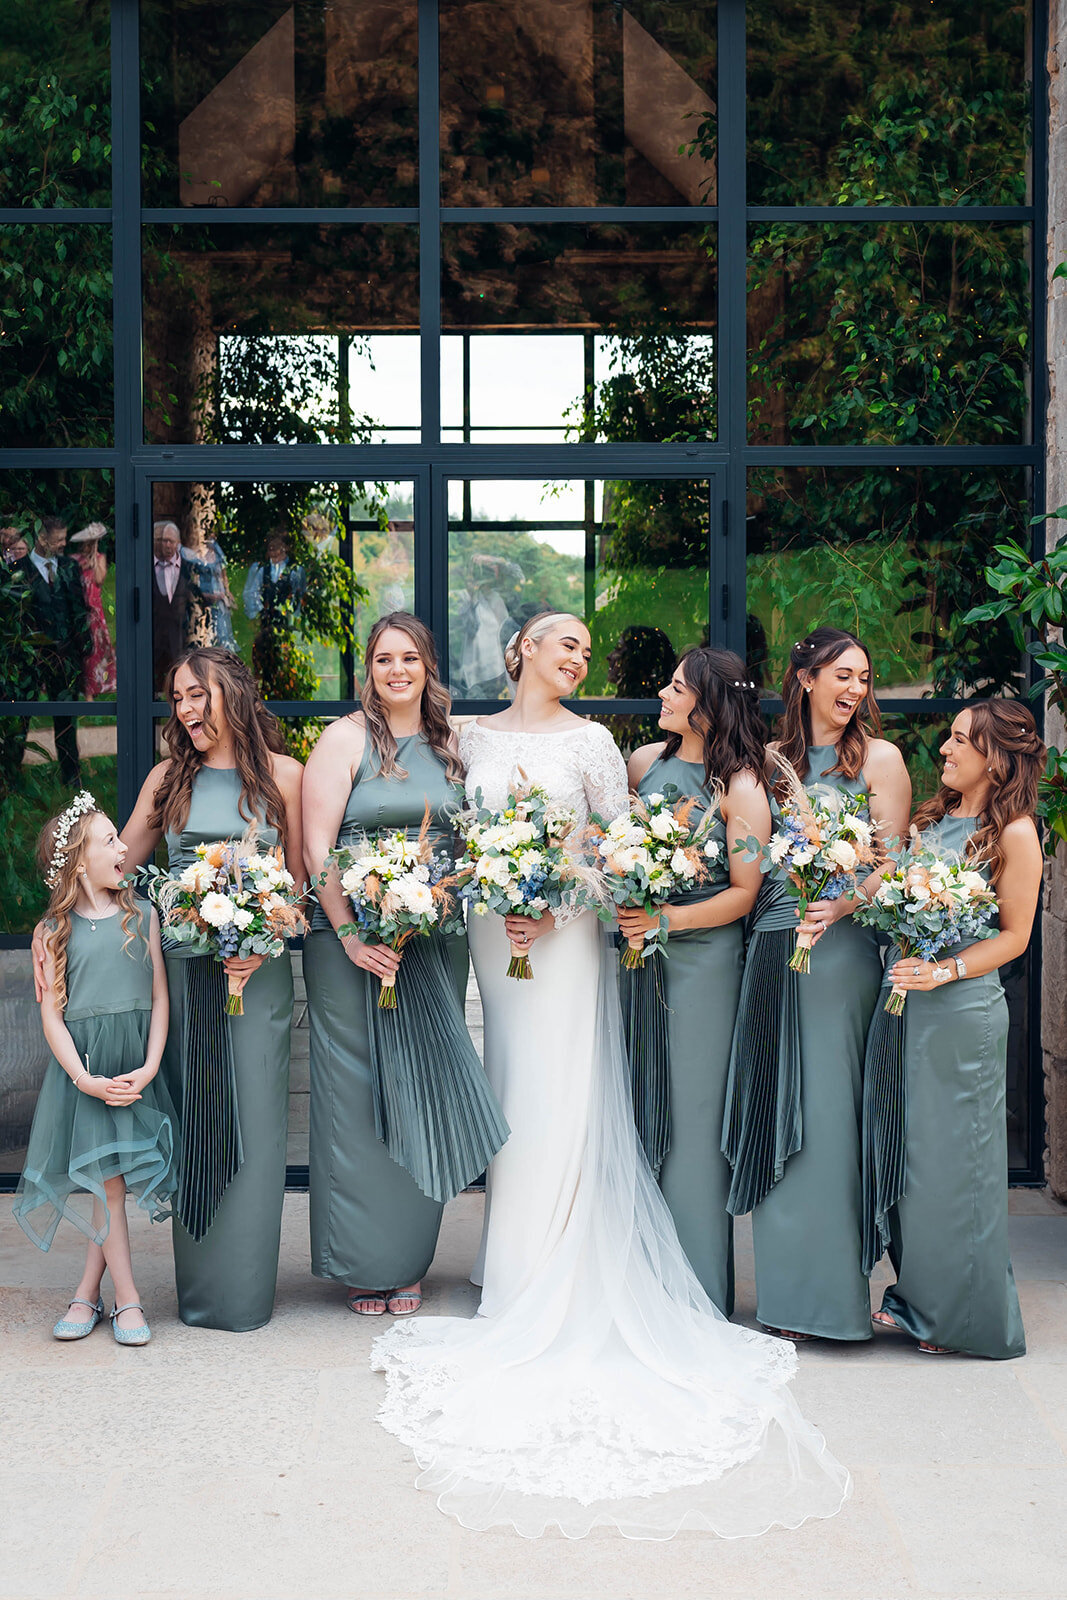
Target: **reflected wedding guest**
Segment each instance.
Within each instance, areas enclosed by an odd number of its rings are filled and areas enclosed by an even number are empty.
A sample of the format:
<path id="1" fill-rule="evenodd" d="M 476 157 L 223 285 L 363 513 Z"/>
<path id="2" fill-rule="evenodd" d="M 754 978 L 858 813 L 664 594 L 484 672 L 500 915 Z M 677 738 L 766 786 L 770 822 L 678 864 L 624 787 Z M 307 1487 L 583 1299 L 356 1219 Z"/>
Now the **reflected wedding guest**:
<path id="1" fill-rule="evenodd" d="M 249 619 L 254 620 L 262 615 L 265 623 L 281 611 L 299 612 L 306 589 L 306 575 L 303 566 L 291 563 L 291 540 L 284 530 L 276 529 L 268 537 L 265 549 L 266 560 L 251 563 L 242 596 L 244 609 Z"/>
<path id="2" fill-rule="evenodd" d="M 193 603 L 187 618 L 187 645 L 199 647 L 214 647 L 237 652 L 231 616 L 235 603 L 226 575 L 227 560 L 217 539 L 207 538 L 196 520 L 190 520 L 189 542 L 181 548 L 182 562 L 193 583 Z"/>
<path id="3" fill-rule="evenodd" d="M 15 567 L 26 574 L 31 589 L 33 617 L 38 633 L 43 636 L 37 663 L 40 697 L 49 701 L 77 700 L 81 694 L 84 665 L 92 647 L 80 567 L 65 551 L 68 530 L 63 518 L 48 515 L 41 520 L 34 547 Z M 75 723 L 69 715 L 53 717 L 56 753 L 62 780 L 68 787 L 81 784 Z"/>
<path id="4" fill-rule="evenodd" d="M 27 556 L 29 552 L 29 545 L 21 532 L 16 526 L 7 526 L 0 529 L 0 559 L 7 565 L 13 565 Z"/>
<path id="5" fill-rule="evenodd" d="M 182 563 L 180 551 L 180 530 L 174 521 L 160 520 L 153 524 L 153 681 L 155 693 L 161 695 L 169 668 L 184 649 L 186 616 L 190 598 L 190 581 Z"/>
<path id="6" fill-rule="evenodd" d="M 91 640 L 91 649 L 85 663 L 83 677 L 85 698 L 90 700 L 116 691 L 116 658 L 103 607 L 101 590 L 107 574 L 107 561 L 99 547 L 107 532 L 103 523 L 93 522 L 71 537 L 70 544 L 76 547 L 74 557 L 80 569 Z"/>

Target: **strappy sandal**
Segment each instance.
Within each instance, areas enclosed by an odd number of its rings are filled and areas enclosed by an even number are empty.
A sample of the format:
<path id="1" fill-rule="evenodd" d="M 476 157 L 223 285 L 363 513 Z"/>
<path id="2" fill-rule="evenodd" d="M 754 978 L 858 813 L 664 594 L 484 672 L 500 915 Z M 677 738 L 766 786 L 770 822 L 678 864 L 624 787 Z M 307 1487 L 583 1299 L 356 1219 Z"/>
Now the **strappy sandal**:
<path id="1" fill-rule="evenodd" d="M 346 1304 L 349 1310 L 358 1315 L 376 1317 L 384 1315 L 386 1311 L 386 1297 L 384 1291 L 368 1291 L 353 1289 L 346 1295 Z"/>
<path id="2" fill-rule="evenodd" d="M 765 1332 L 774 1337 L 781 1338 L 797 1344 L 815 1341 L 820 1336 L 809 1333 L 783 1329 L 764 1324 L 760 1324 Z"/>
<path id="3" fill-rule="evenodd" d="M 387 1297 L 387 1308 L 390 1314 L 396 1317 L 413 1315 L 420 1309 L 423 1298 L 421 1290 L 413 1288 L 391 1290 Z M 400 1301 L 415 1301 L 409 1309 L 402 1310 L 396 1309 Z"/>
<path id="4" fill-rule="evenodd" d="M 117 1316 L 130 1309 L 138 1309 L 144 1316 L 143 1307 L 137 1302 L 131 1302 L 121 1306 L 115 1306 L 110 1314 L 114 1339 L 119 1344 L 129 1346 L 146 1346 L 152 1338 L 151 1331 L 146 1320 L 141 1326 L 130 1329 L 122 1328 L 117 1324 Z"/>
<path id="5" fill-rule="evenodd" d="M 917 1348 L 920 1353 L 942 1356 L 959 1353 L 959 1352 L 949 1347 L 941 1347 L 926 1341 L 918 1341 Z"/>
<path id="6" fill-rule="evenodd" d="M 871 1317 L 872 1326 L 903 1335 L 908 1332 L 883 1308 L 878 1311 L 872 1312 Z"/>
<path id="7" fill-rule="evenodd" d="M 87 1337 L 101 1320 L 104 1314 L 104 1306 L 101 1298 L 95 1304 L 79 1297 L 75 1297 L 68 1303 L 68 1311 L 72 1306 L 80 1304 L 89 1308 L 93 1314 L 89 1322 L 75 1322 L 64 1318 L 57 1321 L 53 1328 L 53 1337 L 62 1341 L 74 1341 Z"/>

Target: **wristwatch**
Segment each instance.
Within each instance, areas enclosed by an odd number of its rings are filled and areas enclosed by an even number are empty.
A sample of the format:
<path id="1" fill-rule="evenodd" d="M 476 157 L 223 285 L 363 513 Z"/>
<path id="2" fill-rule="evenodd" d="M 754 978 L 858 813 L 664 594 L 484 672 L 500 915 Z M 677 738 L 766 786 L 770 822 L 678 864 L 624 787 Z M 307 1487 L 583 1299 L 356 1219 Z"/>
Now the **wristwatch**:
<path id="1" fill-rule="evenodd" d="M 956 970 L 957 978 L 959 980 L 965 979 L 968 975 L 965 963 L 959 956 L 953 958 Z"/>

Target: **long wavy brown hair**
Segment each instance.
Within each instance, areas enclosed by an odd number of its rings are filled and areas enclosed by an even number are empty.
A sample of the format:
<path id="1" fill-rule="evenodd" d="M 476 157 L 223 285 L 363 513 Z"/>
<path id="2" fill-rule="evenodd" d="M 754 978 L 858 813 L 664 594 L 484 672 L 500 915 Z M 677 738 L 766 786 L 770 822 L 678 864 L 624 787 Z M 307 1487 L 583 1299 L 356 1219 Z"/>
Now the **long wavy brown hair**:
<path id="1" fill-rule="evenodd" d="M 453 736 L 450 722 L 451 698 L 440 677 L 436 647 L 432 634 L 423 622 L 407 611 L 395 611 L 381 617 L 372 626 L 365 650 L 366 672 L 359 701 L 383 777 L 407 778 L 407 773 L 397 761 L 398 748 L 380 697 L 374 685 L 371 664 L 379 639 L 387 629 L 394 628 L 404 633 L 415 646 L 427 675 L 420 703 L 420 723 L 423 736 L 444 767 L 449 782 L 460 783 L 464 776 L 463 768 L 451 743 Z"/>
<path id="2" fill-rule="evenodd" d="M 78 897 L 80 866 L 93 819 L 104 814 L 97 809 L 80 814 L 70 827 L 63 857 L 56 871 L 56 882 L 52 888 L 44 922 L 44 943 L 55 967 L 54 992 L 59 1009 L 65 1009 L 68 997 L 66 982 L 67 952 L 71 929 L 71 914 Z M 122 912 L 122 925 L 125 938 L 123 949 L 128 949 L 143 920 L 142 912 L 136 904 L 132 886 L 124 885 L 114 892 Z M 38 838 L 36 849 L 37 866 L 43 877 L 51 870 L 60 815 L 46 823 Z M 132 925 L 135 917 L 138 923 L 137 931 Z"/>
<path id="3" fill-rule="evenodd" d="M 861 772 L 868 752 L 869 738 L 881 735 L 881 719 L 874 695 L 871 656 L 863 642 L 850 633 L 830 627 L 819 627 L 792 646 L 782 689 L 783 708 L 778 727 L 778 753 L 787 760 L 802 780 L 808 775 L 807 749 L 812 742 L 811 712 L 800 673 L 814 673 L 837 660 L 848 648 L 857 647 L 866 657 L 871 671 L 866 694 L 846 726 L 837 745 L 838 759 L 830 771 L 854 780 Z M 787 798 L 783 778 L 775 780 L 774 789 L 780 802 Z"/>
<path id="4" fill-rule="evenodd" d="M 1039 781 L 1045 767 L 1046 749 L 1030 710 L 1015 700 L 997 699 L 970 702 L 964 709 L 971 717 L 968 737 L 988 762 L 990 783 L 987 805 L 979 817 L 979 826 L 967 841 L 967 856 L 988 862 L 994 884 L 1005 862 L 1001 838 L 1004 827 L 1017 817 L 1035 817 Z M 920 831 L 957 810 L 961 793 L 942 784 L 934 796 L 918 808 L 912 822 Z"/>
<path id="5" fill-rule="evenodd" d="M 748 676 L 744 663 L 734 652 L 710 646 L 699 646 L 684 652 L 676 668 L 697 699 L 689 719 L 691 728 L 702 734 L 705 783 L 710 790 L 719 783 L 725 790 L 734 774 L 748 770 L 762 783 L 765 763 L 766 728 L 760 713 L 759 688 Z M 668 732 L 665 743 L 664 760 L 678 753 L 683 737 L 677 732 Z"/>
<path id="6" fill-rule="evenodd" d="M 258 818 L 277 829 L 284 844 L 286 836 L 285 802 L 273 775 L 271 755 L 284 753 L 285 747 L 278 719 L 266 709 L 251 671 L 234 653 L 214 647 L 188 649 L 174 661 L 167 675 L 164 694 L 173 708 L 163 734 L 170 755 L 169 767 L 156 791 L 155 808 L 149 819 L 149 827 L 179 832 L 189 816 L 194 781 L 204 762 L 204 755 L 197 751 L 174 709 L 173 682 L 179 670 L 187 667 L 206 694 L 204 725 L 210 735 L 218 734 L 212 714 L 215 705 L 220 702 L 233 735 L 235 762 L 241 781 L 240 814 L 250 822 Z"/>

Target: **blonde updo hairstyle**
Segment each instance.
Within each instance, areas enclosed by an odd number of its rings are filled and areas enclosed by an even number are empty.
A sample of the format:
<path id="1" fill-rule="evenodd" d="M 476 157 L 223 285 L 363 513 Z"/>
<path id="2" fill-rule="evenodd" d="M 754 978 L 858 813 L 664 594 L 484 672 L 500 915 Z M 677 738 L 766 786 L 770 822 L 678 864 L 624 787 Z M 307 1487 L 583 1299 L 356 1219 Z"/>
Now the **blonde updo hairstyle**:
<path id="1" fill-rule="evenodd" d="M 564 622 L 575 622 L 585 627 L 583 620 L 572 613 L 542 612 L 528 619 L 509 641 L 504 650 L 504 659 L 506 671 L 513 682 L 519 682 L 523 667 L 522 643 L 526 638 L 537 644 L 557 626 Z"/>

